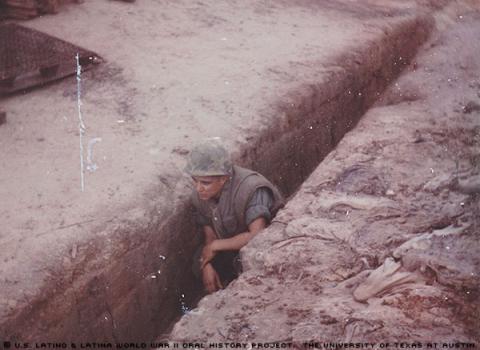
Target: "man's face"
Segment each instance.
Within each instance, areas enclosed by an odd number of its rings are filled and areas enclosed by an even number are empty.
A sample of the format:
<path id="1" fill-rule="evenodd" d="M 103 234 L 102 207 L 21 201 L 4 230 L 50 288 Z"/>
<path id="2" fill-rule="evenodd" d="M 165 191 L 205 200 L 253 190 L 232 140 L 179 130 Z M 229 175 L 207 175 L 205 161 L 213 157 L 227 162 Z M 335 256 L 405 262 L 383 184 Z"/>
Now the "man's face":
<path id="1" fill-rule="evenodd" d="M 194 176 L 193 179 L 196 191 L 197 191 L 200 199 L 203 200 L 208 200 L 214 198 L 218 198 L 225 183 L 228 179 L 228 176 Z"/>

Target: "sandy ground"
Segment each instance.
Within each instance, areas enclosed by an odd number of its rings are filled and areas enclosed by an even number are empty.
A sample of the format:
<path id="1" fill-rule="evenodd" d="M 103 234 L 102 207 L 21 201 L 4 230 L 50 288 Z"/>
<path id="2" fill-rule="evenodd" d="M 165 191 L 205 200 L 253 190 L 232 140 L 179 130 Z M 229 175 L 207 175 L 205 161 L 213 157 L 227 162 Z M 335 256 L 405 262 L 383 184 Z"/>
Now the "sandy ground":
<path id="1" fill-rule="evenodd" d="M 102 138 L 92 149 L 93 162 L 99 167 L 94 171 L 85 173 L 85 191 L 81 192 L 76 81 L 71 78 L 22 94 L 1 99 L 1 108 L 7 112 L 7 123 L 0 127 L 0 216 L 1 220 L 0 247 L 2 262 L 0 266 L 0 318 L 5 317 L 29 302 L 62 271 L 73 266 L 93 239 L 102 239 L 105 249 L 101 252 L 106 264 L 119 243 L 105 234 L 110 228 L 130 224 L 134 233 L 135 223 L 149 221 L 150 203 L 156 202 L 155 210 L 167 217 L 188 193 L 188 181 L 182 172 L 186 151 L 194 140 L 209 136 L 223 136 L 233 151 L 246 145 L 249 138 L 266 124 L 265 118 L 283 96 L 301 84 L 320 82 L 325 72 L 335 68 L 334 58 L 362 42 L 366 42 L 392 27 L 413 2 L 392 2 L 386 7 L 379 1 L 370 1 L 370 7 L 357 1 L 277 1 L 273 3 L 264 1 L 138 1 L 133 4 L 114 1 L 91 1 L 65 6 L 59 14 L 35 19 L 24 24 L 98 53 L 105 62 L 82 75 L 82 111 L 86 129 L 84 147 L 91 139 Z"/>
<path id="2" fill-rule="evenodd" d="M 447 24 L 441 15 L 437 24 L 446 31 L 437 32 L 418 55 L 413 63 L 362 119 L 355 129 L 347 134 L 335 150 L 323 161 L 266 231 L 256 237 L 242 252 L 246 272 L 229 287 L 203 299 L 198 307 L 176 324 L 170 339 L 178 341 L 258 342 L 273 341 L 289 343 L 302 349 L 305 341 L 324 349 L 328 342 L 354 343 L 371 342 L 377 345 L 388 342 L 392 348 L 423 346 L 433 342 L 439 344 L 479 343 L 480 335 L 478 326 L 480 261 L 478 257 L 480 224 L 479 180 L 480 118 L 479 43 L 475 38 L 480 35 L 480 12 L 461 15 Z"/>

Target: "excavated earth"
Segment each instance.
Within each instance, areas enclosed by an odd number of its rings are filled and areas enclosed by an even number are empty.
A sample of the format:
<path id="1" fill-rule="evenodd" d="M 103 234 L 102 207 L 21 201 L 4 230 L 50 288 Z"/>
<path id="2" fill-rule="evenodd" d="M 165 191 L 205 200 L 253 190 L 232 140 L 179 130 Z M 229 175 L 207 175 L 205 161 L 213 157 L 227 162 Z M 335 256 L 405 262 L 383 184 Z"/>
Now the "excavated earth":
<path id="1" fill-rule="evenodd" d="M 320 348 L 329 347 L 328 342 L 353 343 L 390 343 L 390 348 L 411 348 L 436 343 L 439 348 L 477 346 L 480 339 L 480 255 L 480 60 L 480 13 L 472 12 L 447 21 L 443 15 L 437 16 L 437 29 L 399 79 L 393 82 L 377 102 L 314 171 L 269 228 L 260 234 L 241 251 L 245 272 L 227 288 L 204 298 L 197 307 L 178 322 L 168 338 L 175 341 L 220 342 L 290 342 L 295 347 L 305 348 L 304 342 Z"/>
<path id="2" fill-rule="evenodd" d="M 284 193 L 291 196 L 328 153 L 327 158 L 308 179 L 271 226 L 242 251 L 246 272 L 226 289 L 204 299 L 176 325 L 169 340 L 296 340 L 317 339 L 320 331 L 328 339 L 432 338 L 474 341 L 478 326 L 476 239 L 478 210 L 475 177 L 478 173 L 478 22 L 474 1 L 315 1 L 305 0 L 253 1 L 166 1 L 142 0 L 134 3 L 89 0 L 64 6 L 58 14 L 21 23 L 100 54 L 104 62 L 81 76 L 81 105 L 84 123 L 85 191 L 81 191 L 77 88 L 75 77 L 0 99 L 1 109 L 7 112 L 7 121 L 0 126 L 0 257 L 0 340 L 34 341 L 146 341 L 158 338 L 198 294 L 190 268 L 191 258 L 202 237 L 196 233 L 189 198 L 192 183 L 182 171 L 191 143 L 209 136 L 223 136 L 237 163 L 259 170 L 279 186 Z M 376 101 L 376 106 L 333 152 L 329 153 Z M 434 33 L 434 38 L 409 67 L 418 49 Z M 392 82 L 407 66 L 409 71 L 397 83 Z"/>

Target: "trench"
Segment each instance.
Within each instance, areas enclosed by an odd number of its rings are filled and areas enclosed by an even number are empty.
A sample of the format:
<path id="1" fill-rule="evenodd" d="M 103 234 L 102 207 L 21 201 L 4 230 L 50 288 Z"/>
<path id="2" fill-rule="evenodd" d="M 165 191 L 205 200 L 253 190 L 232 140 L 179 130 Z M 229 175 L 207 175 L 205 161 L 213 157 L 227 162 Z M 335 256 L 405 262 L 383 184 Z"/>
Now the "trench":
<path id="1" fill-rule="evenodd" d="M 374 102 L 378 100 L 382 93 L 410 62 L 423 42 L 427 39 L 433 26 L 432 18 L 424 17 L 406 21 L 390 33 L 387 32 L 380 42 L 370 42 L 361 51 L 336 58 L 334 62 L 344 62 L 342 74 L 331 74 L 326 81 L 318 84 L 308 84 L 299 86 L 274 107 L 273 114 L 280 116 L 274 125 L 269 125 L 254 139 L 240 151 L 235 163 L 260 172 L 278 186 L 287 199 L 293 196 L 301 185 L 321 162 L 335 147 L 347 132 L 353 128 Z M 157 339 L 168 340 L 168 331 L 181 316 L 177 316 Z M 190 300 L 192 308 L 202 295 L 192 290 L 192 294 Z"/>
<path id="2" fill-rule="evenodd" d="M 191 256 L 200 242 L 190 234 L 195 230 L 191 205 L 186 201 L 168 213 L 158 216 L 153 209 L 148 224 L 141 227 L 120 227 L 114 233 L 120 242 L 131 241 L 127 249 L 99 272 L 92 271 L 90 262 L 81 268 L 67 281 L 60 283 L 41 300 L 11 318 L 4 332 L 24 341 L 35 339 L 82 341 L 141 342 L 168 338 L 168 331 L 175 321 L 199 299 L 201 287 L 195 280 L 191 272 Z M 266 113 L 274 117 L 241 148 L 234 153 L 236 163 L 260 172 L 276 184 L 287 197 L 291 196 L 309 175 L 379 97 L 384 90 L 410 62 L 423 42 L 427 39 L 433 27 L 433 18 L 419 15 L 415 17 L 406 17 L 396 25 L 391 27 L 379 38 L 366 43 L 360 48 L 345 50 L 345 54 L 332 60 L 329 66 L 342 67 L 326 74 L 323 81 L 298 86 Z M 102 246 L 99 240 L 99 245 L 86 252 L 85 261 L 94 261 Z M 148 273 L 159 269 L 163 272 L 152 281 L 145 278 Z"/>

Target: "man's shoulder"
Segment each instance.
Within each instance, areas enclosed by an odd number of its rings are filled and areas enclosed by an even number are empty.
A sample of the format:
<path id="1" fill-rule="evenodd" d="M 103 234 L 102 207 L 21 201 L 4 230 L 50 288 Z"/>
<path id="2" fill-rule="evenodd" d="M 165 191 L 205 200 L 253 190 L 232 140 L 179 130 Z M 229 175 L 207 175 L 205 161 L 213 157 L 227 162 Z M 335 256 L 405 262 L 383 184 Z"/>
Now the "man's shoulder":
<path id="1" fill-rule="evenodd" d="M 253 170 L 241 167 L 236 166 L 234 167 L 235 175 L 235 180 L 237 191 L 239 187 L 245 188 L 243 187 L 252 187 L 256 188 L 260 186 L 262 187 L 265 186 L 267 187 L 274 186 L 268 179 L 261 174 Z"/>
<path id="2" fill-rule="evenodd" d="M 261 174 L 255 171 L 249 169 L 238 167 L 240 171 L 240 177 L 237 181 L 238 186 L 237 186 L 235 194 L 236 199 L 239 200 L 239 205 L 243 205 L 249 201 L 257 190 L 262 189 L 266 191 L 267 195 L 269 194 L 273 195 L 274 205 L 275 212 L 279 208 L 283 206 L 284 202 L 284 197 L 280 191 L 271 181 Z"/>
<path id="3" fill-rule="evenodd" d="M 239 185 L 243 187 L 253 185 L 259 183 L 259 182 L 271 184 L 271 182 L 261 174 L 258 172 L 250 169 L 237 166 L 234 166 L 235 181 L 236 185 Z"/>
<path id="4" fill-rule="evenodd" d="M 233 166 L 234 173 L 236 177 L 242 178 L 246 177 L 250 175 L 260 175 L 259 173 L 253 170 L 236 165 Z"/>
<path id="5" fill-rule="evenodd" d="M 259 173 L 249 169 L 238 167 L 235 168 L 235 177 L 233 187 L 233 198 L 237 205 L 245 206 L 251 198 L 254 193 L 260 188 L 267 188 L 273 191 L 275 187 L 269 180 Z"/>

